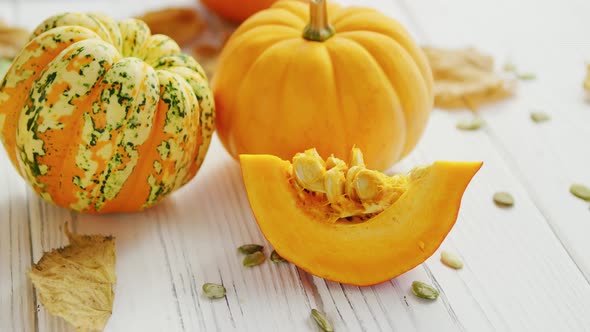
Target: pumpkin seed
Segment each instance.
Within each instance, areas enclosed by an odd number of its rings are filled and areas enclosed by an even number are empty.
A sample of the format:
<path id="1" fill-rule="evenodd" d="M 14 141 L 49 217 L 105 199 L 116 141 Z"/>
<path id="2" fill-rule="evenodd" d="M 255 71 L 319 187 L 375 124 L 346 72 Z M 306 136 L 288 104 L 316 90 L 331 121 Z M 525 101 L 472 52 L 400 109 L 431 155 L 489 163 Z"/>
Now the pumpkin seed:
<path id="1" fill-rule="evenodd" d="M 456 128 L 462 130 L 476 130 L 482 127 L 485 123 L 481 118 L 472 118 L 474 119 L 467 120 L 463 120 L 459 121 L 456 125 Z"/>
<path id="2" fill-rule="evenodd" d="M 259 251 L 257 251 L 252 253 L 245 256 L 243 260 L 243 265 L 247 267 L 251 267 L 259 265 L 263 263 L 266 259 L 266 257 L 263 252 Z"/>
<path id="3" fill-rule="evenodd" d="M 516 66 L 512 63 L 509 62 L 504 64 L 503 69 L 506 72 L 516 72 Z"/>
<path id="4" fill-rule="evenodd" d="M 412 290 L 413 294 L 421 298 L 433 300 L 437 299 L 439 295 L 439 291 L 433 287 L 425 283 L 418 281 L 414 281 L 412 284 Z"/>
<path id="5" fill-rule="evenodd" d="M 321 312 L 316 309 L 312 309 L 311 311 L 311 315 L 321 329 L 325 332 L 333 332 L 334 330 L 331 324 L 322 312 Z"/>
<path id="6" fill-rule="evenodd" d="M 506 192 L 498 192 L 494 194 L 493 199 L 495 203 L 499 206 L 504 207 L 510 207 L 514 205 L 514 199 L 511 194 L 510 194 Z"/>
<path id="7" fill-rule="evenodd" d="M 543 122 L 548 121 L 550 120 L 550 116 L 546 113 L 542 112 L 532 112 L 530 115 L 532 121 L 536 122 L 534 123 L 539 123 Z"/>
<path id="8" fill-rule="evenodd" d="M 225 297 L 226 293 L 226 288 L 222 285 L 217 284 L 213 283 L 205 283 L 202 287 L 203 291 L 205 295 L 206 296 L 211 299 L 219 299 Z"/>
<path id="9" fill-rule="evenodd" d="M 520 80 L 535 80 L 537 78 L 535 74 L 531 73 L 520 73 L 515 76 Z"/>
<path id="10" fill-rule="evenodd" d="M 441 262 L 449 267 L 450 267 L 454 269 L 459 269 L 463 268 L 463 263 L 460 258 L 456 255 L 447 251 L 442 251 L 441 256 Z"/>
<path id="11" fill-rule="evenodd" d="M 270 257 L 271 261 L 275 263 L 283 263 L 288 261 L 286 260 L 277 253 L 276 250 L 273 250 Z"/>
<path id="12" fill-rule="evenodd" d="M 246 244 L 239 247 L 238 246 L 238 251 L 243 254 L 251 254 L 256 252 L 261 251 L 264 249 L 264 246 L 256 244 Z"/>
<path id="13" fill-rule="evenodd" d="M 590 201 L 590 188 L 581 184 L 572 184 L 570 187 L 570 192 L 577 197 L 584 200 L 589 201 Z"/>

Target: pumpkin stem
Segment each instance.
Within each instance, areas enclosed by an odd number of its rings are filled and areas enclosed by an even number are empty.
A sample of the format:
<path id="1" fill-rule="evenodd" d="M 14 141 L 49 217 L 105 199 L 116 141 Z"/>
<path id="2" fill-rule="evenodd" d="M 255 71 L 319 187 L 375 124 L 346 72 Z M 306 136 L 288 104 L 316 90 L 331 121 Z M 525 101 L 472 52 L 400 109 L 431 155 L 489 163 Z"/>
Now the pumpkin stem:
<path id="1" fill-rule="evenodd" d="M 327 40 L 335 34 L 335 30 L 332 25 L 328 21 L 327 4 L 327 0 L 310 0 L 310 22 L 305 28 L 303 33 L 303 37 L 308 40 L 321 42 Z"/>

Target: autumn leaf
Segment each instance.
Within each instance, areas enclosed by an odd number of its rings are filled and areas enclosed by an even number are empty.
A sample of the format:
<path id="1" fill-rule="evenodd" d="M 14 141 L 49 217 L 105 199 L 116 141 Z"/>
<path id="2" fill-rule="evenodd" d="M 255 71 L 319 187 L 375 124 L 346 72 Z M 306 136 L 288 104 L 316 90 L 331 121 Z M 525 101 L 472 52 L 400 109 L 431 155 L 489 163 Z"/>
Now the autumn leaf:
<path id="1" fill-rule="evenodd" d="M 491 56 L 485 55 L 472 48 L 464 49 L 446 49 L 426 47 L 423 49 L 430 63 L 434 78 L 435 106 L 446 109 L 465 108 L 476 110 L 479 105 L 510 97 L 514 94 L 515 81 L 505 79 L 494 72 L 494 62 Z"/>
<path id="2" fill-rule="evenodd" d="M 198 11 L 189 7 L 175 7 L 173 8 L 165 8 L 147 12 L 139 18 L 148 24 L 152 34 L 164 34 L 175 40 L 181 47 L 184 47 L 199 36 L 207 28 L 207 24 Z"/>
<path id="3" fill-rule="evenodd" d="M 78 331 L 95 330 L 103 330 L 112 312 L 114 293 L 112 287 L 116 283 L 115 268 L 115 243 L 113 237 L 98 235 L 80 235 L 72 234 L 66 227 L 65 232 L 71 244 L 62 248 L 55 249 L 50 252 L 44 253 L 39 262 L 32 267 L 29 276 L 38 293 L 38 297 L 45 308 L 50 314 L 61 317 L 73 325 Z"/>
<path id="4" fill-rule="evenodd" d="M 13 58 L 17 56 L 21 49 L 27 41 L 29 35 L 28 31 L 20 28 L 8 25 L 0 21 L 0 58 Z"/>

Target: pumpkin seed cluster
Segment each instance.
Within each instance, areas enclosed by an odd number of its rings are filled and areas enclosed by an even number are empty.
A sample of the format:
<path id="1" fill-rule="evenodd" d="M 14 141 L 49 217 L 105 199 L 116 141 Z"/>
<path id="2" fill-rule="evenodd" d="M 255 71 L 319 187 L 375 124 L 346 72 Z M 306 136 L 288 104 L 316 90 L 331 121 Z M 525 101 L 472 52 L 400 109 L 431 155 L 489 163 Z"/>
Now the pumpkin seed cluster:
<path id="1" fill-rule="evenodd" d="M 409 176 L 401 175 L 388 176 L 378 171 L 366 169 L 362 153 L 359 148 L 353 148 L 349 165 L 332 155 L 324 161 L 315 149 L 310 149 L 295 155 L 292 161 L 292 172 L 293 184 L 298 191 L 300 199 L 310 201 L 310 194 L 316 200 L 318 207 L 328 207 L 328 220 L 334 222 L 342 218 L 360 217 L 361 220 L 381 212 L 392 205 L 407 189 L 412 173 L 417 174 L 421 172 L 412 172 Z"/>

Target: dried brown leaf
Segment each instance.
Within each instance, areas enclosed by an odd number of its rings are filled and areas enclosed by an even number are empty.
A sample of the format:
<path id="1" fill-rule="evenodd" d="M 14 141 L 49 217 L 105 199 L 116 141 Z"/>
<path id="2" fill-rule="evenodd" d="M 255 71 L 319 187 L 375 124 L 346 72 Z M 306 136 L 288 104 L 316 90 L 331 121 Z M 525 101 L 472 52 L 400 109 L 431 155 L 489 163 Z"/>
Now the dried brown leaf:
<path id="1" fill-rule="evenodd" d="M 177 7 L 175 8 L 167 8 L 148 12 L 139 18 L 147 23 L 150 29 L 153 34 L 163 34 L 173 38 L 182 48 L 195 39 L 207 29 L 207 24 L 198 11 L 189 7 Z"/>
<path id="2" fill-rule="evenodd" d="M 493 72 L 494 62 L 492 57 L 482 54 L 473 48 L 463 49 L 446 49 L 426 47 L 423 49 L 430 63 L 434 78 L 435 106 L 448 109 L 461 108 L 466 107 L 475 111 L 479 105 L 506 98 L 514 94 L 515 82 L 511 80 L 506 80 Z"/>
<path id="3" fill-rule="evenodd" d="M 193 52 L 197 58 L 206 58 L 215 57 L 219 56 L 219 55 L 221 51 L 221 47 L 209 44 L 203 44 L 205 43 L 196 45 L 193 49 Z"/>
<path id="4" fill-rule="evenodd" d="M 192 54 L 195 58 L 203 67 L 208 77 L 211 78 L 215 72 L 218 64 L 218 59 L 222 48 L 214 45 L 208 44 L 202 43 L 204 44 L 197 44 L 192 50 Z"/>
<path id="5" fill-rule="evenodd" d="M 111 315 L 114 297 L 113 286 L 116 282 L 115 269 L 115 245 L 113 237 L 98 235 L 79 235 L 73 234 L 66 228 L 65 232 L 69 240 L 70 244 L 66 247 L 55 249 L 44 254 L 37 264 L 33 266 L 29 274 L 33 284 L 37 290 L 40 301 L 49 313 L 63 318 L 79 330 L 103 330 Z"/>
<path id="6" fill-rule="evenodd" d="M 0 58 L 12 58 L 16 57 L 22 48 L 28 40 L 29 32 L 26 30 L 20 28 L 7 25 L 0 21 Z"/>

